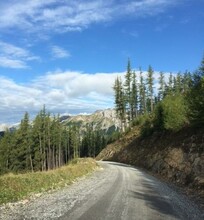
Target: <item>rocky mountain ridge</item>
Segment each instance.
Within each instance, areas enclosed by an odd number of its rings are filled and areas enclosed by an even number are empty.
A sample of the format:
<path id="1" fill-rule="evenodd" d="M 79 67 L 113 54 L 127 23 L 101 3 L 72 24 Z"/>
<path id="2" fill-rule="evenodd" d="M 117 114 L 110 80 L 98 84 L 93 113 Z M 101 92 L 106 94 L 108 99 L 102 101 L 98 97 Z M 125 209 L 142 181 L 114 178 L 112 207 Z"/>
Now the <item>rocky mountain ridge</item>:
<path id="1" fill-rule="evenodd" d="M 98 129 L 102 130 L 106 133 L 110 133 L 112 132 L 120 129 L 120 121 L 117 117 L 116 115 L 116 111 L 113 109 L 107 109 L 103 110 L 98 110 L 92 114 L 88 115 L 81 115 L 71 116 L 64 120 L 62 120 L 62 123 L 66 126 L 75 125 L 80 126 L 80 127 L 82 130 L 86 128 L 87 125 L 89 125 L 93 126 L 93 129 Z"/>
<path id="2" fill-rule="evenodd" d="M 113 131 L 120 130 L 120 122 L 116 115 L 116 111 L 113 109 L 108 109 L 102 110 L 98 110 L 91 114 L 82 114 L 71 116 L 73 115 L 64 115 L 60 117 L 60 120 L 62 124 L 66 126 L 75 125 L 80 126 L 80 129 L 84 130 L 85 129 L 87 125 L 89 125 L 93 126 L 93 129 L 98 129 L 102 130 L 106 133 L 112 133 Z M 3 133 L 7 128 L 11 131 L 17 129 L 19 126 L 19 122 L 18 124 L 7 126 L 4 124 L 0 125 L 0 132 Z"/>

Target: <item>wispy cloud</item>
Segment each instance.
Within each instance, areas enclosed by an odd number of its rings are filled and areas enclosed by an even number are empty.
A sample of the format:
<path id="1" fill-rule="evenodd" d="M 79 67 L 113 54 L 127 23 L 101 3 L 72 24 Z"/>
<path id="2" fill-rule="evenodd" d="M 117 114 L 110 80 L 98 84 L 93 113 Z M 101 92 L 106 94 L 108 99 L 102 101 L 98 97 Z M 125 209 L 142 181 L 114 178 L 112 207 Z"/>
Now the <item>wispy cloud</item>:
<path id="1" fill-rule="evenodd" d="M 0 41 L 0 66 L 4 67 L 20 69 L 18 68 L 28 68 L 27 62 L 30 61 L 35 60 L 39 60 L 40 58 L 36 56 L 34 56 L 27 50 L 16 46 L 2 41 Z"/>
<path id="2" fill-rule="evenodd" d="M 4 2 L 3 0 L 0 4 L 0 29 L 17 28 L 30 32 L 37 31 L 52 31 L 59 32 L 80 31 L 92 24 L 110 21 L 126 15 L 140 17 L 155 15 L 164 11 L 168 7 L 178 3 L 181 1 L 171 0 L 135 0 L 123 1 L 113 0 L 109 1 L 95 0 L 89 0 L 85 1 L 81 0 L 71 0 L 67 1 L 59 0 L 48 0 L 44 1 L 40 0 L 30 0 L 26 1 L 22 0 L 17 1 L 13 0 Z"/>
<path id="3" fill-rule="evenodd" d="M 4 56 L 0 56 L 0 66 L 3 67 L 7 68 L 20 69 L 28 68 L 28 67 L 24 61 L 10 58 Z"/>
<path id="4" fill-rule="evenodd" d="M 52 46 L 51 48 L 52 56 L 55 58 L 63 58 L 70 57 L 71 56 L 69 52 L 66 50 L 60 47 L 55 45 L 56 46 Z"/>
<path id="5" fill-rule="evenodd" d="M 144 0 L 138 1 L 134 0 L 136 1 L 130 1 L 127 5 L 126 3 L 125 11 L 130 13 L 134 13 L 137 12 L 137 16 L 141 17 L 145 16 L 149 16 L 157 14 L 163 12 L 166 8 L 175 4 L 176 3 L 178 4 L 179 1 L 177 1 L 171 0 L 173 1 L 165 0 Z"/>

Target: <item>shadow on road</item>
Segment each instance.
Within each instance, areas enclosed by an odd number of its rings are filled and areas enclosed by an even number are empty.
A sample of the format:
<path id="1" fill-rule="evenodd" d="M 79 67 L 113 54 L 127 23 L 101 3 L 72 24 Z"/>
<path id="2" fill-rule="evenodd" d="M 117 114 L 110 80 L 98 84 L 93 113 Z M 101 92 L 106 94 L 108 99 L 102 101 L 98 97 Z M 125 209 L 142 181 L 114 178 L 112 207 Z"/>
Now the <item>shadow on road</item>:
<path id="1" fill-rule="evenodd" d="M 142 180 L 140 183 L 140 187 L 142 184 L 143 188 L 142 192 L 134 191 L 129 191 L 130 196 L 135 197 L 133 198 L 139 199 L 145 201 L 146 205 L 150 208 L 160 213 L 179 219 L 179 216 L 178 216 L 173 208 L 173 205 L 170 200 L 168 202 L 168 198 L 167 196 L 165 197 L 160 195 L 153 186 L 153 185 L 155 185 L 150 182 L 145 180 Z M 137 186 L 136 187 L 137 189 Z"/>

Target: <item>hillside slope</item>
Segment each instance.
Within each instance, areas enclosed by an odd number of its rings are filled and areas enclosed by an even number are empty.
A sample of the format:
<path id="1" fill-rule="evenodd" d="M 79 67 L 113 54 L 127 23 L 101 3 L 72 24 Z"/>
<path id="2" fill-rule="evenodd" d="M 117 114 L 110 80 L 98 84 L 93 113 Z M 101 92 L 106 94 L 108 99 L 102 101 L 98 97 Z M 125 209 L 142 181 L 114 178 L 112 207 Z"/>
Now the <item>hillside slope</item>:
<path id="1" fill-rule="evenodd" d="M 140 138 L 138 128 L 134 128 L 126 135 L 119 140 L 107 146 L 97 157 L 98 160 L 107 160 L 121 162 L 142 167 L 170 181 L 189 188 L 189 189 L 198 190 L 201 198 L 204 198 L 204 134 L 203 129 L 195 130 L 187 128 L 177 133 L 155 133 L 148 137 L 144 138 Z"/>

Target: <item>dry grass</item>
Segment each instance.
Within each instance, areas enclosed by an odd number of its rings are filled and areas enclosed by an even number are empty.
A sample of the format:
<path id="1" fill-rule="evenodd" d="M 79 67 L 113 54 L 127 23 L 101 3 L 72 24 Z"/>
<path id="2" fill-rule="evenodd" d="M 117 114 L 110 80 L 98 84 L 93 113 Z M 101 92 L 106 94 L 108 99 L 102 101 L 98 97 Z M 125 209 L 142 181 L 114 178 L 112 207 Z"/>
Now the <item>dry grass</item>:
<path id="1" fill-rule="evenodd" d="M 16 175 L 11 173 L 6 175 L 0 176 L 0 204 L 11 202 L 14 202 L 19 200 L 24 199 L 35 193 L 39 193 L 51 190 L 60 188 L 72 183 L 75 179 L 82 176 L 87 174 L 95 169 L 97 165 L 95 161 L 90 158 L 85 159 L 78 159 L 73 161 L 68 165 L 62 167 L 58 169 L 45 172 L 40 172 L 21 174 Z"/>

